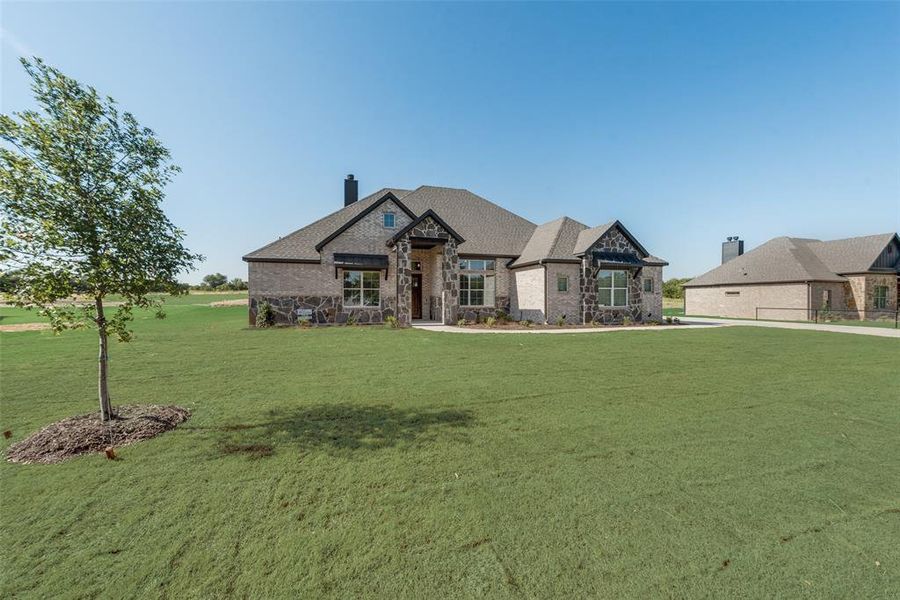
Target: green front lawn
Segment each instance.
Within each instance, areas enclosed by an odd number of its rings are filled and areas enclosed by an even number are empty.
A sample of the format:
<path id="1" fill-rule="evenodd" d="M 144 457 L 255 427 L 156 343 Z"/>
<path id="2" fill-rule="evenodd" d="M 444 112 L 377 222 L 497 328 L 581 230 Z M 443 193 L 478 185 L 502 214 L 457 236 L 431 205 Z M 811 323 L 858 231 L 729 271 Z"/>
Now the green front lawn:
<path id="1" fill-rule="evenodd" d="M 177 306 L 207 304 L 231 300 L 246 299 L 248 296 L 247 292 L 212 292 L 194 291 L 188 294 L 177 296 L 158 294 L 163 300 L 165 308 Z M 10 305 L 0 305 L 0 325 L 6 325 L 47 321 L 34 310 L 29 310 Z M 112 302 L 120 301 L 121 297 L 111 296 L 107 301 Z"/>
<path id="2" fill-rule="evenodd" d="M 246 330 L 246 309 L 185 305 L 171 307 L 167 321 L 140 318 L 135 343 L 112 347 L 113 402 L 177 403 L 194 411 L 191 420 L 159 438 L 121 449 L 115 463 L 95 454 L 53 466 L 0 465 L 1 597 L 342 597 L 425 598 L 460 597 L 891 598 L 900 587 L 900 441 L 900 346 L 895 339 L 744 327 L 563 335 L 468 335 L 374 328 Z M 5 446 L 54 420 L 95 409 L 96 338 L 90 331 L 53 336 L 50 332 L 0 333 L 0 429 L 13 431 Z"/>

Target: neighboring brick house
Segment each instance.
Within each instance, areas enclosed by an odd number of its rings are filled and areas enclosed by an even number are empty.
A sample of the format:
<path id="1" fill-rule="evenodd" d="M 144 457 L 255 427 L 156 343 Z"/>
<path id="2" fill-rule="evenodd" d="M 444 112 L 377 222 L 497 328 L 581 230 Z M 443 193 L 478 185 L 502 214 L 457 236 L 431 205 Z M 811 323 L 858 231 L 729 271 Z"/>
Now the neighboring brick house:
<path id="1" fill-rule="evenodd" d="M 897 310 L 900 285 L 900 240 L 895 232 L 876 235 L 828 241 L 783 237 L 773 239 L 745 254 L 740 255 L 685 284 L 685 313 L 689 315 L 792 320 L 806 320 L 824 316 L 828 313 L 843 319 L 889 318 Z"/>
<path id="2" fill-rule="evenodd" d="M 461 318 L 483 318 L 501 311 L 515 319 L 554 322 L 561 317 L 569 323 L 661 320 L 662 308 L 662 268 L 668 263 L 652 256 L 617 220 L 593 229 L 566 217 L 538 226 L 464 189 L 423 186 L 412 191 L 386 188 L 357 201 L 357 180 L 348 175 L 343 208 L 311 224 L 244 256 L 249 272 L 250 324 L 254 323 L 260 303 L 269 302 L 279 323 L 293 323 L 306 318 L 315 323 L 344 323 L 350 318 L 359 323 L 379 323 L 392 314 L 404 325 L 418 319 L 454 324 Z"/>

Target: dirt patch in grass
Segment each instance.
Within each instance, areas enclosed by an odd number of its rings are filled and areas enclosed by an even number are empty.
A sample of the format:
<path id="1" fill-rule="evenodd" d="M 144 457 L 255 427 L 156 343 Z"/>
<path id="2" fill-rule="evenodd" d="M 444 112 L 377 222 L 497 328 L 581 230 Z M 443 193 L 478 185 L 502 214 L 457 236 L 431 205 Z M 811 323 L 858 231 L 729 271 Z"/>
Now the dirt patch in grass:
<path id="1" fill-rule="evenodd" d="M 32 331 L 45 330 L 50 328 L 49 323 L 42 323 L 38 322 L 36 323 L 24 323 L 5 325 L 0 325 L 0 332 L 9 332 Z"/>
<path id="2" fill-rule="evenodd" d="M 244 306 L 248 305 L 248 298 L 243 298 L 241 299 L 236 299 L 220 301 L 209 303 L 209 306 L 214 307 Z"/>
<path id="3" fill-rule="evenodd" d="M 272 445 L 261 444 L 224 444 L 220 447 L 223 454 L 242 454 L 254 459 L 264 458 L 273 455 L 274 451 Z"/>
<path id="4" fill-rule="evenodd" d="M 40 463 L 47 464 L 57 463 L 72 457 L 88 453 L 103 452 L 153 437 L 172 429 L 189 418 L 190 412 L 186 409 L 176 406 L 144 405 L 124 405 L 114 407 L 116 417 L 107 423 L 100 421 L 98 412 L 73 417 L 51 424 L 21 441 L 10 446 L 6 453 L 8 462 L 28 464 Z M 115 456 L 114 450 L 106 454 L 111 458 Z"/>

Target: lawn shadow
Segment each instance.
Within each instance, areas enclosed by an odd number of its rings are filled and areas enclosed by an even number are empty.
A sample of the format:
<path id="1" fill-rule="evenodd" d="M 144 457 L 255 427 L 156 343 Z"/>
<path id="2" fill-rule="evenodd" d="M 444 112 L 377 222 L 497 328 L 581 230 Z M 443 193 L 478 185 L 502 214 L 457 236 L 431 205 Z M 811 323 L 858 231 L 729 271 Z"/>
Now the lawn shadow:
<path id="1" fill-rule="evenodd" d="M 268 411 L 267 420 L 258 423 L 225 425 L 214 429 L 227 433 L 219 443 L 225 453 L 240 453 L 242 448 L 247 448 L 247 455 L 256 458 L 269 455 L 259 451 L 264 446 L 273 449 L 286 444 L 300 450 L 322 449 L 340 451 L 375 450 L 391 447 L 398 444 L 429 441 L 438 436 L 459 436 L 460 441 L 464 439 L 463 429 L 475 423 L 470 410 L 403 409 L 382 405 L 363 406 L 347 403 L 327 404 Z"/>

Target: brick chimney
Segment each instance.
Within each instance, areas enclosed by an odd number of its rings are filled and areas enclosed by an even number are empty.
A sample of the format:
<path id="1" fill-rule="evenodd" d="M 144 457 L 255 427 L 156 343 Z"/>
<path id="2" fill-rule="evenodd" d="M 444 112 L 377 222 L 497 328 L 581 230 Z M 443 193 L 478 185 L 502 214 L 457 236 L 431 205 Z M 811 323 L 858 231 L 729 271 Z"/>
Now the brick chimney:
<path id="1" fill-rule="evenodd" d="M 353 174 L 348 174 L 344 181 L 344 207 L 348 206 L 354 203 L 358 200 L 358 180 L 355 179 Z"/>

